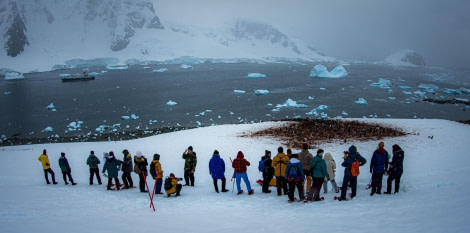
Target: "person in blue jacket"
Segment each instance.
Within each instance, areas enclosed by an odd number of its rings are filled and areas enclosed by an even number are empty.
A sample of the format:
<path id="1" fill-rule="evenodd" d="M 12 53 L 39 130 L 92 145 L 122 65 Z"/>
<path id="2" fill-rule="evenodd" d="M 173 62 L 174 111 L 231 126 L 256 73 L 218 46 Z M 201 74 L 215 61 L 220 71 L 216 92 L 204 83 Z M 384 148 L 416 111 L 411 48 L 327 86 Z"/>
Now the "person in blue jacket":
<path id="1" fill-rule="evenodd" d="M 222 192 L 227 192 L 226 185 L 226 179 L 224 174 L 225 172 L 225 165 L 224 161 L 220 156 L 219 151 L 215 150 L 212 157 L 209 162 L 209 173 L 212 175 L 214 187 L 216 192 L 219 193 L 218 182 L 219 178 L 222 182 Z"/>
<path id="2" fill-rule="evenodd" d="M 371 191 L 370 195 L 372 196 L 376 193 L 381 195 L 382 181 L 384 173 L 388 168 L 388 153 L 384 148 L 384 142 L 380 141 L 378 145 L 378 149 L 374 151 L 374 152 L 371 159 L 370 168 L 370 172 L 372 175 L 371 187 Z"/>
<path id="3" fill-rule="evenodd" d="M 118 172 L 122 162 L 116 159 L 113 151 L 110 151 L 108 155 L 108 153 L 104 153 L 106 161 L 105 162 L 103 166 L 102 173 L 108 172 L 108 179 L 107 190 L 111 190 L 112 180 L 114 178 L 116 185 L 116 190 L 120 190 L 120 184 L 118 176 Z"/>
<path id="4" fill-rule="evenodd" d="M 349 149 L 345 154 L 343 163 L 341 164 L 344 168 L 345 166 L 343 181 L 341 189 L 341 195 L 339 199 L 339 201 L 346 200 L 346 195 L 348 184 L 350 184 L 351 188 L 351 199 L 355 197 L 356 196 L 357 186 L 357 176 L 353 176 L 351 172 L 351 169 L 352 163 L 358 160 L 361 166 L 365 165 L 367 161 L 364 157 L 363 158 L 357 150 L 356 146 L 352 145 Z"/>
<path id="5" fill-rule="evenodd" d="M 305 175 L 304 173 L 302 164 L 298 158 L 298 154 L 291 154 L 291 158 L 287 164 L 285 172 L 285 180 L 287 181 L 288 185 L 288 192 L 289 202 L 293 202 L 294 200 L 294 196 L 295 188 L 297 188 L 299 195 L 300 200 L 304 200 L 305 198 L 303 187 L 303 183 L 305 179 Z"/>

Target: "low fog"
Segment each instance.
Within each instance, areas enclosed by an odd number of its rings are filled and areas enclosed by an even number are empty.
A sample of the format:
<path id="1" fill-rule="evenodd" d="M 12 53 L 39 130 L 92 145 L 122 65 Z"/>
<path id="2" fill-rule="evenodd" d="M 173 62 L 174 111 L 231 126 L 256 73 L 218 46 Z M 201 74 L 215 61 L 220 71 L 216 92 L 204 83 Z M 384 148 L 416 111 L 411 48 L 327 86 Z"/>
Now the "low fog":
<path id="1" fill-rule="evenodd" d="M 318 51 L 340 59 L 348 59 L 368 61 L 378 61 L 401 49 L 412 49 L 424 56 L 427 65 L 468 68 L 470 59 L 470 47 L 468 43 L 470 39 L 470 1 L 462 0 L 396 0 L 392 1 L 380 0 L 353 0 L 349 1 L 339 0 L 294 0 L 290 1 L 282 0 L 201 0 L 197 1 L 189 0 L 155 0 L 154 5 L 157 14 L 163 22 L 212 27 L 217 27 L 230 20 L 241 17 L 271 24 L 291 37 L 305 41 L 315 47 Z"/>

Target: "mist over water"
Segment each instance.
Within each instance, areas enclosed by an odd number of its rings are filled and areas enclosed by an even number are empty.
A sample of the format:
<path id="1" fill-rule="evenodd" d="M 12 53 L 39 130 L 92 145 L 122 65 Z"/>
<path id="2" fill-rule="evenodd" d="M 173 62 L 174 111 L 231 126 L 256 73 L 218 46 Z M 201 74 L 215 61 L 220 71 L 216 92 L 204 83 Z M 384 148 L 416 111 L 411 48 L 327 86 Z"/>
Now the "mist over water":
<path id="1" fill-rule="evenodd" d="M 470 98 L 470 94 L 452 95 L 443 93 L 443 88 L 458 89 L 462 87 L 470 89 L 470 76 L 468 70 L 452 70 L 432 68 L 396 68 L 389 66 L 366 64 L 350 64 L 344 66 L 349 73 L 348 77 L 339 79 L 325 79 L 309 77 L 310 70 L 319 63 L 287 63 L 247 64 L 197 64 L 191 69 L 181 69 L 179 65 L 134 66 L 127 70 L 110 70 L 102 74 L 92 81 L 80 82 L 62 82 L 58 74 L 83 72 L 80 70 L 67 70 L 25 74 L 25 80 L 0 81 L 0 103 L 4 110 L 4 114 L 0 114 L 0 134 L 9 137 L 14 134 L 25 136 L 40 137 L 72 135 L 95 134 L 95 129 L 102 125 L 110 126 L 107 131 L 114 130 L 118 132 L 137 129 L 144 130 L 169 126 L 196 127 L 213 125 L 246 123 L 285 119 L 315 117 L 307 114 L 321 105 L 325 105 L 329 108 L 317 112 L 332 118 L 336 117 L 351 118 L 376 117 L 381 118 L 435 118 L 453 120 L 470 120 L 470 109 L 464 104 L 436 104 L 422 101 L 422 96 L 403 93 L 417 91 L 420 84 L 433 84 L 439 87 L 435 94 L 427 93 L 425 97 L 435 99 Z M 379 78 L 390 80 L 393 86 L 389 89 L 370 86 L 372 82 L 378 82 Z M 277 108 L 276 105 L 283 105 L 289 99 L 308 106 L 304 108 L 286 107 Z M 68 130 L 70 122 L 84 121 L 80 128 L 75 131 Z M 247 78 L 248 73 L 264 73 L 267 78 Z M 122 120 L 120 116 L 129 116 L 134 113 L 139 119 L 133 120 Z M 362 105 L 354 103 L 359 98 L 367 99 L 368 105 Z M 255 95 L 254 90 L 269 90 L 267 95 Z M 331 71 L 337 64 L 322 63 Z M 48 126 L 54 127 L 52 132 L 40 132 Z M 51 103 L 55 105 L 56 111 L 45 108 Z M 152 72 L 161 68 L 168 68 L 166 72 Z M 100 72 L 106 68 L 88 70 L 90 72 Z M 178 103 L 173 106 L 166 105 L 169 100 Z M 233 90 L 247 91 L 244 93 L 237 93 Z M 406 85 L 409 89 L 399 88 Z"/>

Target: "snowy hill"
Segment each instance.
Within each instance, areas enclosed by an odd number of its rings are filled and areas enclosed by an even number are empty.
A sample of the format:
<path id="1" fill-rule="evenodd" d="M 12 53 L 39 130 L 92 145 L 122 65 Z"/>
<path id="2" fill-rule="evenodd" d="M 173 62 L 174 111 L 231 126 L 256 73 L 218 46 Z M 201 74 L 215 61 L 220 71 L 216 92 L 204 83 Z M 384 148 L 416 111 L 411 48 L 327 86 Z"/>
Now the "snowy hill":
<path id="1" fill-rule="evenodd" d="M 186 57 L 195 57 L 209 59 L 302 59 L 324 61 L 333 59 L 319 54 L 311 46 L 290 38 L 270 24 L 241 20 L 237 20 L 219 28 L 204 29 L 185 25 L 163 25 L 156 14 L 152 0 L 128 1 L 94 1 L 76 0 L 64 1 L 42 0 L 33 1 L 21 0 L 9 0 L 0 2 L 0 23 L 1 43 L 5 45 L 0 51 L 1 68 L 22 72 L 41 71 L 69 67 L 72 59 L 90 60 L 104 57 L 109 61 L 117 62 L 115 58 L 122 64 L 127 60 L 150 61 L 162 61 Z"/>
<path id="2" fill-rule="evenodd" d="M 421 66 L 425 66 L 425 62 L 423 56 L 410 49 L 404 49 L 392 54 L 384 59 L 383 63 L 390 65 L 399 66 L 410 66 L 414 67 Z"/>
<path id="3" fill-rule="evenodd" d="M 141 232 L 208 232 L 291 232 L 294 227 L 296 232 L 311 232 L 313 227 L 316 232 L 424 232 L 436 233 L 447 232 L 467 232 L 470 227 L 468 220 L 469 196 L 465 195 L 469 191 L 467 175 L 469 171 L 468 140 L 470 136 L 470 126 L 445 120 L 385 119 L 358 119 L 362 121 L 378 123 L 403 129 L 409 135 L 384 140 L 386 150 L 391 151 L 392 144 L 399 144 L 405 152 L 404 169 L 399 194 L 369 196 L 370 190 L 365 190 L 370 178 L 369 168 L 371 156 L 379 141 L 334 142 L 315 145 L 332 154 L 337 164 L 336 181 L 341 185 L 344 170 L 341 166 L 343 152 L 352 144 L 356 145 L 359 151 L 368 161 L 358 178 L 358 194 L 352 201 L 340 202 L 333 200 L 334 193 L 330 190 L 322 202 L 300 203 L 287 203 L 287 196 L 277 196 L 274 186 L 270 188 L 273 192 L 266 194 L 261 192 L 261 187 L 254 182 L 261 177 L 256 165 L 265 150 L 275 151 L 282 143 L 272 138 L 262 138 L 239 137 L 248 133 L 274 126 L 279 127 L 282 122 L 268 122 L 257 124 L 227 125 L 199 128 L 128 141 L 88 143 L 67 143 L 3 147 L 0 153 L 2 160 L 0 164 L 0 228 L 3 233 L 38 232 L 132 232 L 137 229 Z M 183 187 L 180 197 L 154 196 L 156 212 L 149 208 L 149 195 L 134 189 L 115 192 L 106 190 L 106 185 L 88 185 L 89 169 L 85 162 L 90 150 L 94 150 L 103 163 L 101 153 L 113 150 L 118 158 L 122 158 L 121 150 L 127 149 L 134 155 L 138 149 L 149 159 L 155 153 L 160 153 L 164 175 L 171 173 L 182 178 L 184 161 L 180 156 L 190 144 L 199 157 L 195 174 L 195 187 Z M 233 172 L 230 161 L 240 149 L 251 164 L 247 172 L 250 181 L 255 190 L 255 195 L 237 195 L 231 192 L 233 185 L 230 179 Z M 225 175 L 230 193 L 216 193 L 208 170 L 208 162 L 216 148 L 227 165 Z M 59 185 L 46 185 L 42 167 L 37 158 L 46 148 Z M 73 177 L 78 186 L 64 185 L 58 163 L 60 152 L 65 152 L 71 167 Z M 133 180 L 136 185 L 139 177 L 133 173 Z M 153 180 L 149 180 L 149 187 L 153 189 Z M 294 154 L 300 152 L 294 148 Z M 246 190 L 242 181 L 242 188 Z"/>

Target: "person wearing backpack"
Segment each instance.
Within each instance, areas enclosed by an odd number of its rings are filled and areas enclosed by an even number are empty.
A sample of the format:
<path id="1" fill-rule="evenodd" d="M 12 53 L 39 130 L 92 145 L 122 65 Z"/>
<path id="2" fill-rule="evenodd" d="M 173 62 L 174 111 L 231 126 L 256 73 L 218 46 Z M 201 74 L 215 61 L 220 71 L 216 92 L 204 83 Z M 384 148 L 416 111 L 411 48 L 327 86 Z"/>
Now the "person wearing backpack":
<path id="1" fill-rule="evenodd" d="M 234 169 L 237 188 L 237 195 L 239 195 L 243 193 L 243 191 L 240 186 L 241 179 L 243 179 L 246 185 L 248 191 L 248 195 L 250 195 L 254 194 L 254 189 L 251 189 L 250 181 L 249 180 L 246 172 L 247 170 L 247 166 L 250 166 L 250 162 L 245 159 L 242 151 L 237 152 L 237 157 L 233 160 L 232 165 Z"/>
<path id="2" fill-rule="evenodd" d="M 135 156 L 134 157 L 134 172 L 138 174 L 139 178 L 139 186 L 140 192 L 147 192 L 146 188 L 145 187 L 145 176 L 146 178 L 148 173 L 147 169 L 148 161 L 147 163 L 147 158 L 143 155 L 142 155 L 141 151 L 137 151 Z"/>
<path id="3" fill-rule="evenodd" d="M 308 144 L 304 142 L 302 145 L 302 149 L 300 153 L 298 154 L 298 158 L 302 164 L 304 173 L 306 177 L 306 192 L 308 192 L 310 190 L 311 186 L 312 175 L 310 169 L 310 162 L 313 157 L 313 156 L 308 150 L 309 146 Z"/>
<path id="4" fill-rule="evenodd" d="M 372 174 L 371 191 L 370 196 L 372 196 L 376 193 L 381 195 L 382 181 L 384 173 L 388 168 L 388 153 L 384 148 L 384 142 L 380 141 L 378 145 L 378 149 L 374 151 L 374 152 L 371 159 L 370 168 L 370 173 Z"/>
<path id="5" fill-rule="evenodd" d="M 278 154 L 273 158 L 272 163 L 272 167 L 274 167 L 274 176 L 276 176 L 277 195 L 280 196 L 282 195 L 282 190 L 284 193 L 284 195 L 288 195 L 288 190 L 287 183 L 285 179 L 285 174 L 286 166 L 289 161 L 289 157 L 283 153 L 283 147 L 278 147 Z"/>
<path id="6" fill-rule="evenodd" d="M 396 144 L 392 146 L 393 154 L 392 160 L 389 167 L 388 171 L 387 186 L 387 190 L 384 194 L 391 194 L 393 180 L 395 180 L 395 186 L 394 193 L 398 193 L 399 192 L 400 182 L 401 177 L 403 173 L 403 168 L 404 152 L 399 145 Z"/>
<path id="7" fill-rule="evenodd" d="M 303 167 L 301 163 L 298 159 L 298 154 L 291 154 L 291 158 L 287 165 L 286 166 L 285 175 L 285 179 L 286 179 L 288 183 L 289 188 L 288 186 L 289 193 L 288 191 L 289 202 L 293 202 L 294 200 L 294 196 L 295 188 L 297 188 L 299 195 L 299 200 L 303 200 L 305 199 L 303 187 L 303 183 L 305 179 L 305 175 L 303 171 Z"/>
<path id="8" fill-rule="evenodd" d="M 163 171 L 161 167 L 161 163 L 159 162 L 160 156 L 157 152 L 155 155 L 154 153 L 153 159 L 150 165 L 150 172 L 152 176 L 153 179 L 156 179 L 155 186 L 156 184 L 155 190 L 155 194 L 163 194 L 161 191 L 161 189 L 163 181 Z"/>
<path id="9" fill-rule="evenodd" d="M 99 169 L 98 164 L 100 164 L 100 161 L 96 155 L 95 156 L 93 149 L 90 153 L 89 157 L 87 159 L 86 163 L 89 167 L 90 175 L 89 180 L 89 184 L 92 185 L 93 185 L 93 177 L 95 174 L 99 185 L 101 185 L 102 184 L 100 175 L 99 174 Z"/>
<path id="10" fill-rule="evenodd" d="M 172 173 L 170 173 L 170 176 L 165 179 L 165 192 L 167 193 L 167 197 L 169 197 L 173 194 L 176 194 L 175 197 L 179 196 L 182 188 L 182 185 L 178 183 L 179 181 L 183 180 L 182 178 L 178 178 Z"/>
<path id="11" fill-rule="evenodd" d="M 337 185 L 335 181 L 335 175 L 336 163 L 333 158 L 331 154 L 332 153 L 326 152 L 324 158 L 326 165 L 328 174 L 329 174 L 330 179 L 329 181 L 331 182 L 332 186 L 334 192 L 337 193 L 339 192 Z M 323 189 L 325 195 L 328 191 L 328 181 L 326 178 L 323 183 Z"/>
<path id="12" fill-rule="evenodd" d="M 308 193 L 305 202 L 312 201 L 321 201 L 320 194 L 319 194 L 324 180 L 326 179 L 329 180 L 329 175 L 327 171 L 325 160 L 323 160 L 323 156 L 324 150 L 322 149 L 318 149 L 315 157 L 313 157 L 310 163 L 310 169 L 312 173 L 312 180 L 313 180 L 311 188 Z"/>
<path id="13" fill-rule="evenodd" d="M 360 154 L 357 150 L 356 146 L 352 145 L 353 146 L 350 146 L 347 154 L 345 154 L 344 160 L 341 165 L 345 167 L 343 181 L 341 189 L 341 195 L 339 199 L 339 201 L 347 200 L 346 199 L 346 195 L 348 184 L 350 184 L 351 188 L 351 199 L 355 197 L 356 196 L 357 186 L 357 176 L 360 175 L 356 172 L 353 173 L 351 170 L 353 163 L 357 163 L 360 167 L 366 164 L 367 160 L 363 157 Z"/>
<path id="14" fill-rule="evenodd" d="M 218 183 L 217 183 L 219 178 L 222 182 L 222 192 L 227 192 L 226 185 L 226 179 L 224 174 L 225 172 L 225 165 L 224 161 L 220 156 L 219 151 L 215 150 L 212 157 L 209 162 L 209 172 L 212 177 L 214 186 L 216 192 L 219 193 Z"/>
<path id="15" fill-rule="evenodd" d="M 271 151 L 267 150 L 265 150 L 265 156 L 262 157 L 260 162 L 261 162 L 263 169 L 263 177 L 262 192 L 265 193 L 271 193 L 271 190 L 269 190 L 270 183 L 273 178 L 274 174 L 274 169 L 272 166 Z"/>

